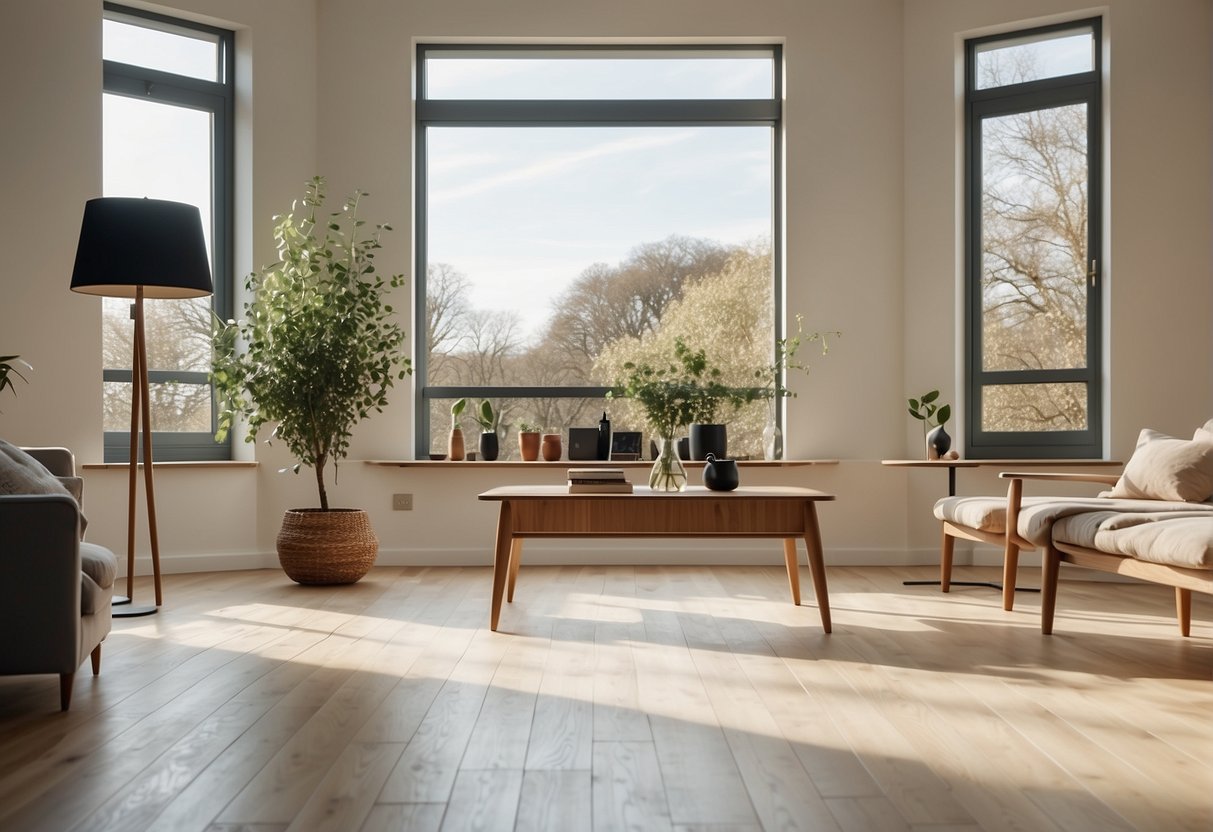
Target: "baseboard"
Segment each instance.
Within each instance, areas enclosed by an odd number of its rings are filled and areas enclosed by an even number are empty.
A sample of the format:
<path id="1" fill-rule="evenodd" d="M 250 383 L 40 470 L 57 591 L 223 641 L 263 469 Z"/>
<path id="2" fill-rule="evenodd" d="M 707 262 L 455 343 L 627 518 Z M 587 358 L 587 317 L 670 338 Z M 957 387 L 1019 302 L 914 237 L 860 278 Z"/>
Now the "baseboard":
<path id="1" fill-rule="evenodd" d="M 625 546 L 589 540 L 579 541 L 527 541 L 524 550 L 524 563 L 535 565 L 783 565 L 782 547 L 775 541 L 735 541 L 731 544 L 710 541 L 677 545 L 666 542 L 659 547 Z M 178 574 L 280 568 L 276 552 L 231 552 L 215 554 L 184 554 L 161 556 L 163 574 Z M 382 566 L 491 566 L 492 554 L 484 548 L 429 548 L 381 547 L 376 564 Z M 872 548 L 849 548 L 831 547 L 824 553 L 827 566 L 939 566 L 939 550 L 932 547 L 899 550 Z M 971 552 L 957 552 L 954 566 L 1002 566 L 1002 552 L 992 547 L 974 547 Z M 1063 563 L 1063 577 L 1097 581 L 1124 581 L 1121 576 L 1074 568 Z M 1019 569 L 1039 569 L 1040 552 L 1025 552 L 1020 555 Z M 136 556 L 135 575 L 152 575 L 150 556 Z M 803 544 L 798 547 L 802 565 L 807 566 Z M 124 558 L 120 558 L 119 577 L 125 577 Z"/>

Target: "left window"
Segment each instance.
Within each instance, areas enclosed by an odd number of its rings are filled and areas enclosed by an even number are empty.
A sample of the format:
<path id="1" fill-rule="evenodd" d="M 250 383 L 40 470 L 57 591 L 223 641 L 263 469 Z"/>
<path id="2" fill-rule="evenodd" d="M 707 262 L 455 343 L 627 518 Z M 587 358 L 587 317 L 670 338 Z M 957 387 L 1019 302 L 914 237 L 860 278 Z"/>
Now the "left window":
<path id="1" fill-rule="evenodd" d="M 230 443 L 215 443 L 216 410 L 208 373 L 211 356 L 211 313 L 230 318 L 232 298 L 232 219 L 234 121 L 234 35 L 230 31 L 106 3 L 103 21 L 103 195 L 174 200 L 198 206 L 202 215 L 215 289 L 213 298 L 145 302 L 153 438 L 157 460 L 209 460 L 230 458 Z M 133 326 L 129 300 L 106 297 L 103 302 L 103 402 L 106 461 L 124 461 L 129 451 Z"/>

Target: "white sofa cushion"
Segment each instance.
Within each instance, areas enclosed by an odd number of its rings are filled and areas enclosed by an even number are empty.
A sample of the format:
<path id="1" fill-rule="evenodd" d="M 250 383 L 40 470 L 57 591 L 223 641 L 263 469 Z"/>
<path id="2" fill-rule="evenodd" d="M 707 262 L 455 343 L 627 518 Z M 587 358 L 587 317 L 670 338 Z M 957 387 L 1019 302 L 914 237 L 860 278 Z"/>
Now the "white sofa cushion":
<path id="1" fill-rule="evenodd" d="M 1203 428 L 1197 430 L 1195 440 L 1178 439 L 1149 429 L 1142 429 L 1135 450 L 1118 482 L 1107 495 L 1114 498 L 1148 499 L 1192 502 L 1203 502 L 1213 496 L 1213 442 L 1198 441 L 1204 432 Z"/>

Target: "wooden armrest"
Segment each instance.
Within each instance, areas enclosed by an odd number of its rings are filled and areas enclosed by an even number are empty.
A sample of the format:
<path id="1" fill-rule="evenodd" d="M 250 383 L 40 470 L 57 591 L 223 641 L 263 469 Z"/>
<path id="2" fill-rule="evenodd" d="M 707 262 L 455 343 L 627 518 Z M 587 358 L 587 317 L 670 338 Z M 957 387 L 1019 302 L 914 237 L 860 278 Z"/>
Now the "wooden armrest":
<path id="1" fill-rule="evenodd" d="M 1088 473 L 1044 472 L 1000 472 L 999 477 L 1004 479 L 1021 480 L 1043 480 L 1060 481 L 1089 482 L 1110 485 L 1115 485 L 1119 480 L 1119 475 Z"/>

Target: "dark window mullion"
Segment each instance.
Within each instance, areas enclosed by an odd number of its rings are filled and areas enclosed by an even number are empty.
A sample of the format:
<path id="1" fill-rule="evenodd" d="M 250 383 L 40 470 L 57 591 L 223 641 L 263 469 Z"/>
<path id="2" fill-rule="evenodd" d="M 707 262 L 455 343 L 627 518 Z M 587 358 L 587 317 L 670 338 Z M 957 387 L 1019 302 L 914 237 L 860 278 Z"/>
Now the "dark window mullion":
<path id="1" fill-rule="evenodd" d="M 643 125 L 683 124 L 773 124 L 779 117 L 779 102 L 772 100 L 730 100 L 706 99 L 702 100 L 422 100 L 417 102 L 417 118 L 430 126 L 454 125 L 475 126 L 501 125 L 506 126 L 533 123 L 575 126 L 584 124 Z"/>

